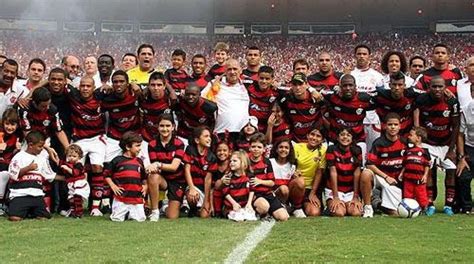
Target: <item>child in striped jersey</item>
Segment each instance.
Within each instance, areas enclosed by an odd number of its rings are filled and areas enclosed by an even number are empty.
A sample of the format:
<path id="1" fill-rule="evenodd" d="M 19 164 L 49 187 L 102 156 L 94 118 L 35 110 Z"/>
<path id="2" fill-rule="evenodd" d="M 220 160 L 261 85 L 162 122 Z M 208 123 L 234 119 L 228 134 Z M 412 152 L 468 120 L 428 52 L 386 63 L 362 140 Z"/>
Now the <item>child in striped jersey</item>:
<path id="1" fill-rule="evenodd" d="M 229 165 L 231 171 L 230 182 L 223 190 L 225 198 L 225 207 L 224 214 L 226 214 L 229 219 L 237 221 L 250 220 L 256 220 L 255 213 L 252 207 L 252 201 L 254 196 L 254 192 L 250 190 L 248 171 L 250 162 L 244 150 L 234 151 L 231 157 Z"/>

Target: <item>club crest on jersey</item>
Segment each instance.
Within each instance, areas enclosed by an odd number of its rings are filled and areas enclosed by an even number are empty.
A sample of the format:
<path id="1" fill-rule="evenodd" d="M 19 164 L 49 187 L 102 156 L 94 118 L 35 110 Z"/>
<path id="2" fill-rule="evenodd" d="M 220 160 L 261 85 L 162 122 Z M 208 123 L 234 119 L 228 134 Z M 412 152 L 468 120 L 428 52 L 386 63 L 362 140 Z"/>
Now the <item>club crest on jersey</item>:
<path id="1" fill-rule="evenodd" d="M 49 126 L 51 122 L 50 120 L 44 120 L 43 123 L 44 126 Z"/>
<path id="2" fill-rule="evenodd" d="M 316 109 L 314 108 L 310 108 L 309 111 L 310 114 L 314 114 L 316 111 Z"/>
<path id="3" fill-rule="evenodd" d="M 269 102 L 272 103 L 276 100 L 276 97 L 272 96 L 269 98 Z"/>
<path id="4" fill-rule="evenodd" d="M 417 154 L 418 156 L 422 156 L 422 152 L 420 150 Z"/>
<path id="5" fill-rule="evenodd" d="M 334 106 L 334 110 L 339 111 L 341 111 L 341 108 L 338 106 Z"/>
<path id="6" fill-rule="evenodd" d="M 405 110 L 409 110 L 411 108 L 411 104 L 407 104 L 405 107 Z"/>
<path id="7" fill-rule="evenodd" d="M 135 106 L 139 106 L 139 101 L 137 99 L 134 103 Z"/>
<path id="8" fill-rule="evenodd" d="M 171 113 L 171 109 L 165 109 L 164 112 L 166 114 L 170 114 Z"/>
<path id="9" fill-rule="evenodd" d="M 451 85 L 454 86 L 456 86 L 457 82 L 457 80 L 456 79 L 452 79 L 451 81 Z"/>
<path id="10" fill-rule="evenodd" d="M 358 115 L 361 115 L 363 111 L 363 109 L 362 108 L 358 108 L 356 111 L 357 116 Z"/>
<path id="11" fill-rule="evenodd" d="M 405 150 L 401 150 L 400 153 L 401 156 L 403 156 L 405 152 Z"/>
<path id="12" fill-rule="evenodd" d="M 449 117 L 450 114 L 450 110 L 446 110 L 443 112 L 443 116 L 445 117 Z"/>
<path id="13" fill-rule="evenodd" d="M 205 117 L 203 117 L 199 119 L 199 123 L 205 123 L 207 120 L 207 118 Z"/>
<path id="14" fill-rule="evenodd" d="M 291 132 L 289 131 L 291 130 L 287 129 L 283 132 L 287 135 Z"/>
<path id="15" fill-rule="evenodd" d="M 381 157 L 384 158 L 388 157 L 388 153 L 383 153 L 382 152 Z"/>
<path id="16" fill-rule="evenodd" d="M 207 171 L 208 167 L 208 165 L 207 164 L 203 166 L 203 170 L 206 171 Z"/>

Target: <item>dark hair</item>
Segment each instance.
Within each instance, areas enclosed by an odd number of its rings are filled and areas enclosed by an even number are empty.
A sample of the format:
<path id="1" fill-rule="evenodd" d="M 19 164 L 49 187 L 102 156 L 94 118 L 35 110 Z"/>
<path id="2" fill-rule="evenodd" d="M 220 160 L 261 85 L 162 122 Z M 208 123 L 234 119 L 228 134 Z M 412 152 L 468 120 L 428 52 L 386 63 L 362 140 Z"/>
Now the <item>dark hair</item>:
<path id="1" fill-rule="evenodd" d="M 340 83 L 343 79 L 349 78 L 353 80 L 354 82 L 355 83 L 356 83 L 356 79 L 355 78 L 352 74 L 342 74 L 339 80 Z"/>
<path id="2" fill-rule="evenodd" d="M 181 49 L 177 49 L 172 52 L 172 57 L 175 56 L 180 56 L 184 59 L 182 60 L 186 60 L 186 52 Z"/>
<path id="3" fill-rule="evenodd" d="M 10 66 L 14 66 L 16 67 L 16 71 L 18 74 L 19 65 L 15 60 L 11 59 L 9 59 L 7 58 L 3 63 L 2 67 L 4 67 L 5 64 L 12 65 Z"/>
<path id="4" fill-rule="evenodd" d="M 0 58 L 9 59 L 4 55 L 0 54 Z"/>
<path id="5" fill-rule="evenodd" d="M 51 77 L 52 74 L 54 73 L 58 73 L 62 74 L 66 79 L 67 74 L 65 70 L 62 68 L 57 67 L 55 68 L 54 68 L 50 71 L 48 76 Z"/>
<path id="6" fill-rule="evenodd" d="M 400 71 L 404 73 L 405 73 L 407 69 L 407 65 L 406 58 L 402 52 L 398 51 L 388 51 L 383 57 L 381 63 L 381 68 L 384 73 L 388 74 L 389 72 L 388 66 L 389 58 L 393 55 L 395 55 L 399 57 L 400 61 Z"/>
<path id="7" fill-rule="evenodd" d="M 296 159 L 294 150 L 291 140 L 288 138 L 283 138 L 275 143 L 274 145 L 273 143 L 273 147 L 271 150 L 270 157 L 273 158 L 277 159 L 278 155 L 278 146 L 282 143 L 286 142 L 289 144 L 290 148 L 289 153 L 287 159 L 290 164 L 296 164 Z"/>
<path id="8" fill-rule="evenodd" d="M 450 53 L 450 49 L 449 48 L 446 44 L 442 43 L 437 43 L 439 44 L 434 45 L 433 50 L 433 52 L 435 48 L 440 47 L 444 48 L 446 49 L 448 54 Z"/>
<path id="9" fill-rule="evenodd" d="M 28 68 L 30 68 L 33 63 L 41 64 L 43 68 L 44 72 L 46 69 L 46 65 L 44 61 L 42 59 L 38 58 L 34 58 L 31 60 L 30 61 L 28 65 Z"/>
<path id="10" fill-rule="evenodd" d="M 35 89 L 32 94 L 32 100 L 37 104 L 51 100 L 51 94 L 49 90 L 45 87 L 41 87 L 36 89 Z"/>
<path id="11" fill-rule="evenodd" d="M 124 133 L 120 140 L 119 145 L 122 150 L 125 151 L 127 150 L 127 147 L 131 147 L 133 143 L 141 143 L 143 140 L 142 136 L 132 131 L 128 131 Z"/>
<path id="12" fill-rule="evenodd" d="M 405 80 L 405 75 L 400 71 L 396 72 L 395 72 L 391 74 L 390 75 L 390 82 L 395 81 L 401 80 Z"/>
<path id="13" fill-rule="evenodd" d="M 73 152 L 77 153 L 80 159 L 81 158 L 83 157 L 83 151 L 79 145 L 75 144 L 70 144 L 66 150 L 66 155 L 72 151 Z"/>
<path id="14" fill-rule="evenodd" d="M 413 127 L 412 130 L 415 131 L 415 134 L 420 137 L 421 137 L 422 141 L 425 141 L 427 138 L 427 130 L 423 127 Z"/>
<path id="15" fill-rule="evenodd" d="M 352 142 L 349 147 L 349 150 L 354 161 L 352 162 L 358 164 L 361 162 L 358 158 L 358 156 L 361 152 L 361 150 L 359 146 L 353 141 Z M 341 127 L 339 127 L 336 131 L 337 136 L 344 131 L 346 131 L 354 137 L 355 133 L 356 134 L 352 128 L 345 126 Z M 339 141 L 337 141 L 336 146 L 338 146 L 340 150 L 343 150 L 340 145 Z"/>
<path id="16" fill-rule="evenodd" d="M 128 56 L 134 57 L 137 65 L 138 61 L 138 60 L 136 55 L 132 53 L 125 53 L 122 57 L 122 62 L 124 58 Z"/>
<path id="17" fill-rule="evenodd" d="M 263 73 L 267 73 L 271 75 L 273 78 L 274 76 L 274 69 L 272 67 L 268 66 L 261 66 L 258 71 L 258 74 Z"/>
<path id="18" fill-rule="evenodd" d="M 202 54 L 197 54 L 193 56 L 191 61 L 194 61 L 195 58 L 200 58 L 204 59 L 205 63 L 206 63 L 207 61 L 206 57 Z"/>
<path id="19" fill-rule="evenodd" d="M 250 144 L 258 142 L 263 144 L 265 147 L 266 143 L 266 138 L 264 134 L 260 132 L 258 132 L 254 134 L 249 138 L 249 142 Z"/>
<path id="20" fill-rule="evenodd" d="M 42 141 L 45 141 L 46 139 L 46 137 L 44 133 L 40 131 L 34 130 L 28 133 L 25 139 L 28 144 L 36 144 Z"/>
<path id="21" fill-rule="evenodd" d="M 111 79 L 113 80 L 114 77 L 117 76 L 124 76 L 126 80 L 127 84 L 129 82 L 129 78 L 126 72 L 122 70 L 119 70 L 115 71 L 112 75 Z"/>
<path id="22" fill-rule="evenodd" d="M 99 56 L 98 59 L 99 60 L 103 57 L 107 57 L 111 59 L 112 65 L 116 64 L 115 63 L 115 60 L 114 59 L 111 55 L 107 54 L 103 54 Z"/>
<path id="23" fill-rule="evenodd" d="M 211 131 L 209 127 L 205 126 L 197 126 L 199 127 L 195 127 L 192 132 L 192 141 L 191 141 L 193 145 L 196 145 L 195 140 L 199 138 L 205 130 L 209 131 L 211 134 Z"/>
<path id="24" fill-rule="evenodd" d="M 412 57 L 411 57 L 409 61 L 409 63 L 410 67 L 415 59 L 419 59 L 423 61 L 423 67 L 427 66 L 426 65 L 426 59 L 421 56 L 417 55 L 416 55 Z"/>
<path id="25" fill-rule="evenodd" d="M 17 110 L 13 108 L 10 108 L 6 109 L 2 116 L 2 123 L 3 125 L 6 121 L 7 122 L 11 124 L 18 124 L 20 120 Z"/>
<path id="26" fill-rule="evenodd" d="M 155 53 L 155 51 L 152 45 L 150 44 L 142 44 L 138 47 L 137 51 L 137 55 L 139 55 L 142 49 L 146 48 L 150 48 L 152 50 L 153 56 Z"/>
<path id="27" fill-rule="evenodd" d="M 166 81 L 164 74 L 161 72 L 156 71 L 152 73 L 149 78 L 149 83 L 153 80 L 162 80 L 164 84 Z"/>
<path id="28" fill-rule="evenodd" d="M 368 54 L 370 55 L 371 53 L 371 49 L 366 45 L 364 44 L 361 44 L 357 45 L 354 49 L 354 54 L 356 54 L 358 49 L 360 48 L 364 48 L 368 50 Z"/>
<path id="29" fill-rule="evenodd" d="M 394 112 L 392 112 L 388 113 L 385 117 L 384 121 L 386 122 L 384 123 L 388 122 L 389 119 L 396 119 L 400 121 L 401 119 L 400 115 L 399 114 Z"/>
<path id="30" fill-rule="evenodd" d="M 309 70 L 309 64 L 307 60 L 305 59 L 299 58 L 301 59 L 296 59 L 293 63 L 293 70 L 295 70 L 297 64 L 299 64 L 307 66 Z"/>
<path id="31" fill-rule="evenodd" d="M 170 121 L 174 126 L 174 119 L 172 114 L 164 113 L 159 116 L 156 124 L 158 125 L 161 121 L 165 120 Z"/>

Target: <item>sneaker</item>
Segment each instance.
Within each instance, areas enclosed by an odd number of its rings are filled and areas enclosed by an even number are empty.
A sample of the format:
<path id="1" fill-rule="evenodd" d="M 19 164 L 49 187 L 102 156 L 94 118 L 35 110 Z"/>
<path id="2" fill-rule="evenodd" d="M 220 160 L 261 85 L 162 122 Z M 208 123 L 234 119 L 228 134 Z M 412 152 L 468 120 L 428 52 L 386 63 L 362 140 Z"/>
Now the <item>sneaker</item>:
<path id="1" fill-rule="evenodd" d="M 454 214 L 454 213 L 451 207 L 449 206 L 444 206 L 443 211 L 446 215 L 451 216 L 455 215 Z"/>
<path id="2" fill-rule="evenodd" d="M 150 221 L 153 222 L 157 222 L 160 218 L 160 212 L 157 208 L 156 210 L 153 210 L 150 215 L 149 218 Z"/>
<path id="3" fill-rule="evenodd" d="M 0 216 L 4 216 L 6 213 L 5 212 L 5 208 L 4 210 L 3 206 L 0 206 Z"/>
<path id="4" fill-rule="evenodd" d="M 427 216 L 431 216 L 435 214 L 436 210 L 436 208 L 432 205 L 433 206 L 429 206 L 426 210 L 425 213 Z"/>
<path id="5" fill-rule="evenodd" d="M 101 208 L 102 215 L 103 214 L 111 214 L 112 212 L 112 210 L 110 206 L 108 205 L 104 206 Z"/>
<path id="6" fill-rule="evenodd" d="M 293 211 L 293 215 L 297 218 L 305 218 L 307 217 L 303 210 L 304 209 L 297 209 Z"/>
<path id="7" fill-rule="evenodd" d="M 231 220 L 238 222 L 244 221 L 245 220 L 245 216 L 243 212 L 244 211 L 238 210 L 240 211 L 233 211 L 229 212 L 228 217 Z"/>
<path id="8" fill-rule="evenodd" d="M 373 210 L 372 206 L 370 205 L 364 205 L 363 210 L 364 211 L 363 216 L 365 218 L 373 218 L 374 211 Z"/>
<path id="9" fill-rule="evenodd" d="M 62 216 L 65 217 L 67 217 L 71 214 L 72 210 L 70 209 L 68 210 L 62 210 L 58 213 Z"/>
<path id="10" fill-rule="evenodd" d="M 90 213 L 90 215 L 96 217 L 103 216 L 103 214 L 98 208 L 94 208 Z"/>

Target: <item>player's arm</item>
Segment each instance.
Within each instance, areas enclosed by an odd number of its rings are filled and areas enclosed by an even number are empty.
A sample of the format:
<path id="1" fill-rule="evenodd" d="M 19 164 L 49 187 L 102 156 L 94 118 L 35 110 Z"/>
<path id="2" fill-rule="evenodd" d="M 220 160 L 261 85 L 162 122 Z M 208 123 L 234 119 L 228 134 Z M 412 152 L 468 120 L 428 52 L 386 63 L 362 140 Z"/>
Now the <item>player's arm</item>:
<path id="1" fill-rule="evenodd" d="M 338 192 L 337 175 L 337 170 L 335 166 L 330 166 L 329 169 L 330 180 L 331 184 L 330 188 L 331 188 L 333 194 L 333 198 L 335 201 L 336 197 L 338 201 L 339 200 L 338 196 Z"/>
<path id="2" fill-rule="evenodd" d="M 419 108 L 416 108 L 413 113 L 413 117 L 414 125 L 415 127 L 419 127 L 420 126 L 420 122 L 419 117 L 420 112 Z"/>
<path id="3" fill-rule="evenodd" d="M 211 172 L 207 172 L 207 173 L 204 180 L 204 195 L 205 193 L 204 202 L 204 208 L 208 210 L 209 211 L 211 207 L 211 197 L 212 179 L 212 174 Z"/>
<path id="4" fill-rule="evenodd" d="M 373 165 L 367 165 L 367 168 L 377 175 L 381 177 L 391 185 L 395 185 L 397 182 L 397 180 L 389 176 L 378 168 L 377 166 L 372 164 Z"/>
<path id="5" fill-rule="evenodd" d="M 321 207 L 321 202 L 317 196 L 317 194 L 316 193 L 320 185 L 322 179 L 323 169 L 320 168 L 316 170 L 315 175 L 313 179 L 312 186 L 311 190 L 309 194 L 309 199 L 312 204 L 318 207 Z"/>
<path id="6" fill-rule="evenodd" d="M 56 132 L 56 135 L 59 141 L 65 150 L 69 146 L 69 142 L 67 137 L 64 131 L 62 130 L 58 132 Z"/>
<path id="7" fill-rule="evenodd" d="M 249 208 L 253 210 L 252 204 L 254 197 L 255 194 L 254 191 L 250 191 L 249 194 L 248 200 L 247 201 L 246 208 Z"/>
<path id="8" fill-rule="evenodd" d="M 450 159 L 452 162 L 456 162 L 456 149 L 455 149 L 458 138 L 459 131 L 460 125 L 460 119 L 459 114 L 456 115 L 452 116 L 451 115 L 452 121 L 452 129 L 449 144 L 449 149 L 447 155 L 446 153 L 446 158 Z M 459 113 L 458 109 L 457 112 L 458 113 Z"/>
<path id="9" fill-rule="evenodd" d="M 467 128 L 466 127 L 466 123 L 465 119 L 464 114 L 462 114 L 460 122 L 460 127 L 459 132 L 457 138 L 457 147 L 456 147 L 458 155 L 458 162 L 456 170 L 456 176 L 460 176 L 464 169 L 466 168 L 470 170 L 469 164 L 467 163 L 465 155 L 465 141 L 464 134 Z"/>
<path id="10" fill-rule="evenodd" d="M 240 209 L 241 207 L 232 197 L 230 194 L 227 194 L 225 197 L 226 200 L 230 202 L 234 211 L 236 211 Z"/>

